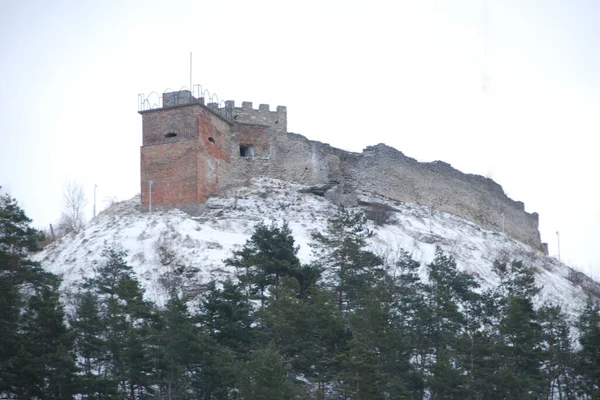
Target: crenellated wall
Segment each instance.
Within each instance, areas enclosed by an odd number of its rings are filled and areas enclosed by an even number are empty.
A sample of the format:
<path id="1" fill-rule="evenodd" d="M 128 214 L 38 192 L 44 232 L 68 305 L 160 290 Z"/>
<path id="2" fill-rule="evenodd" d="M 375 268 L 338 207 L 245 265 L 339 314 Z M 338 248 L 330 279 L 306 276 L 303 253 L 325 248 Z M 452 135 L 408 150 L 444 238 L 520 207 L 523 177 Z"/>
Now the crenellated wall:
<path id="1" fill-rule="evenodd" d="M 287 110 L 285 106 L 277 106 L 275 111 L 270 111 L 270 106 L 266 104 L 260 104 L 258 109 L 253 109 L 253 103 L 244 101 L 241 107 L 235 107 L 234 101 L 229 101 L 225 102 L 226 106 L 232 108 L 232 118 L 234 122 L 249 124 L 257 124 L 269 126 L 276 132 L 283 133 L 287 133 Z"/>
<path id="2" fill-rule="evenodd" d="M 184 94 L 166 94 L 163 108 L 139 112 L 143 115 L 143 137 L 141 174 L 142 206 L 148 207 L 147 181 L 153 179 L 153 205 L 173 205 L 199 209 L 206 199 L 222 190 L 243 185 L 252 177 L 266 176 L 311 186 L 329 184 L 337 185 L 337 201 L 355 203 L 357 190 L 361 189 L 384 196 L 393 200 L 431 206 L 435 209 L 457 215 L 473 222 L 485 229 L 504 231 L 510 236 L 544 252 L 538 229 L 538 214 L 525 212 L 523 203 L 510 199 L 495 181 L 478 175 L 465 174 L 443 162 L 421 163 L 384 144 L 368 147 L 361 153 L 347 152 L 287 131 L 287 109 L 279 105 L 273 112 L 268 105 L 262 104 L 255 110 L 250 102 L 243 102 L 241 107 L 235 107 L 234 101 L 228 101 L 220 109 L 217 104 L 204 105 L 203 100 Z"/>

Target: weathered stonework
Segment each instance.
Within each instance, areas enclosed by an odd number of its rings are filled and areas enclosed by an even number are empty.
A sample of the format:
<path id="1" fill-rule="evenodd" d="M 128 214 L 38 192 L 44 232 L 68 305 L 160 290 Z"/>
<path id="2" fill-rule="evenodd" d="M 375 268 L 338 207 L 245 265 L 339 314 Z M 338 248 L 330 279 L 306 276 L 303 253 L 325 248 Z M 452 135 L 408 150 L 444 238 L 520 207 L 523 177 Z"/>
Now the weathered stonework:
<path id="1" fill-rule="evenodd" d="M 141 111 L 143 122 L 143 144 L 141 150 L 141 176 L 142 206 L 147 208 L 149 197 L 148 181 L 153 180 L 152 195 L 152 206 L 178 206 L 190 210 L 199 209 L 209 197 L 224 189 L 243 185 L 252 177 L 265 176 L 311 186 L 330 185 L 324 195 L 335 202 L 356 203 L 356 189 L 363 189 L 397 201 L 428 205 L 438 210 L 458 215 L 487 229 L 501 231 L 503 226 L 508 235 L 541 251 L 545 249 L 540 240 L 537 213 L 526 213 L 523 203 L 511 200 L 494 180 L 477 175 L 465 174 L 443 162 L 421 163 L 384 144 L 368 147 L 361 153 L 347 152 L 287 131 L 287 112 L 285 107 L 279 106 L 271 112 L 268 105 L 261 104 L 258 110 L 252 108 L 252 103 L 243 102 L 241 107 L 235 107 L 234 101 L 227 101 L 222 109 L 215 104 L 204 105 L 203 99 L 196 99 L 187 91 L 163 94 L 163 108 Z"/>

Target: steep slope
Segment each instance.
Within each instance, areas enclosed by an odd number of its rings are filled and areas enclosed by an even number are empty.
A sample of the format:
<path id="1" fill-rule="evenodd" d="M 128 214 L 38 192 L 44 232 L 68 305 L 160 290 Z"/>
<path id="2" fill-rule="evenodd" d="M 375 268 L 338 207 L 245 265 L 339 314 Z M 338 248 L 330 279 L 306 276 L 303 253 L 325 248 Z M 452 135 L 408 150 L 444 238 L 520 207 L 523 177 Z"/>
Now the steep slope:
<path id="1" fill-rule="evenodd" d="M 192 217 L 176 209 L 144 213 L 139 211 L 139 197 L 115 204 L 101 213 L 78 234 L 64 237 L 34 256 L 45 268 L 63 277 L 63 290 L 70 291 L 82 278 L 92 275 L 94 266 L 102 261 L 101 252 L 106 243 L 116 243 L 128 252 L 128 260 L 147 290 L 148 297 L 158 302 L 163 302 L 169 285 L 177 285 L 189 293 L 200 293 L 204 284 L 212 280 L 235 275 L 235 270 L 224 265 L 223 260 L 248 239 L 257 223 L 287 220 L 300 247 L 299 256 L 304 263 L 311 260 L 310 233 L 324 229 L 327 219 L 336 209 L 328 199 L 299 191 L 305 187 L 280 181 L 267 179 L 255 179 L 247 185 L 208 200 L 204 213 L 198 217 Z M 600 293 L 598 284 L 554 259 L 543 254 L 498 232 L 487 231 L 466 220 L 422 206 L 389 201 L 365 192 L 359 194 L 359 200 L 367 210 L 388 219 L 386 224 L 372 227 L 376 234 L 371 241 L 372 249 L 391 264 L 400 251 L 405 250 L 423 264 L 423 277 L 425 273 L 424 265 L 432 260 L 436 245 L 455 257 L 459 268 L 472 274 L 479 280 L 483 288 L 498 284 L 498 277 L 490 270 L 494 260 L 507 261 L 518 259 L 535 270 L 538 285 L 543 287 L 539 301 L 559 302 L 569 313 L 577 312 L 590 292 Z"/>

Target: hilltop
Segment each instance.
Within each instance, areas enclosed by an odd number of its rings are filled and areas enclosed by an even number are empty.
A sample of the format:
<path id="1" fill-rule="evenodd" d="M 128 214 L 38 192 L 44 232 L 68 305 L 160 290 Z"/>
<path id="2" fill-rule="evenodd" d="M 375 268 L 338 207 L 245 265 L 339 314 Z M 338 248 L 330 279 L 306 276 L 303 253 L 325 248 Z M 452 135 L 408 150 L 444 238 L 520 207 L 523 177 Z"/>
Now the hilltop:
<path id="1" fill-rule="evenodd" d="M 34 256 L 48 270 L 61 276 L 63 291 L 69 291 L 84 277 L 90 277 L 101 259 L 101 251 L 106 243 L 117 243 L 128 254 L 127 259 L 145 288 L 147 297 L 159 303 L 165 302 L 168 287 L 175 285 L 187 294 L 199 295 L 209 282 L 235 276 L 235 270 L 224 265 L 223 260 L 243 245 L 259 222 L 288 221 L 299 250 L 298 256 L 303 263 L 311 262 L 311 233 L 323 230 L 336 208 L 327 198 L 307 192 L 307 187 L 273 179 L 255 178 L 242 187 L 209 198 L 201 215 L 191 216 L 177 209 L 164 209 L 151 212 L 141 211 L 139 197 L 114 204 L 97 216 L 79 233 L 63 237 Z M 375 234 L 370 240 L 371 249 L 392 265 L 401 250 L 405 250 L 421 263 L 421 275 L 425 278 L 425 265 L 433 260 L 436 245 L 455 258 L 459 269 L 473 275 L 484 289 L 497 285 L 500 279 L 490 270 L 494 261 L 506 262 L 518 259 L 535 272 L 536 284 L 542 288 L 538 301 L 558 302 L 569 314 L 578 313 L 589 293 L 600 293 L 600 286 L 589 278 L 541 252 L 511 238 L 501 232 L 486 230 L 465 219 L 427 207 L 395 201 L 363 191 L 358 193 L 359 208 L 386 223 L 371 223 Z"/>

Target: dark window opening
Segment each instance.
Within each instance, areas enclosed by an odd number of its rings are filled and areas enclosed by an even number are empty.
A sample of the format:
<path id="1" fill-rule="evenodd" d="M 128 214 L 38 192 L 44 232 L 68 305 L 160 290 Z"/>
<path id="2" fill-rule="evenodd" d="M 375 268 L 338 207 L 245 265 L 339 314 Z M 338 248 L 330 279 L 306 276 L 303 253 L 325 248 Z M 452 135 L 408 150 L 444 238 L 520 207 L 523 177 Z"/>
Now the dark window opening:
<path id="1" fill-rule="evenodd" d="M 210 137 L 209 136 L 208 140 L 210 143 L 215 144 L 215 142 L 214 138 Z"/>
<path id="2" fill-rule="evenodd" d="M 177 134 L 172 132 L 168 133 L 163 136 L 166 138 L 172 138 L 177 136 Z"/>
<path id="3" fill-rule="evenodd" d="M 240 156 L 243 157 L 253 157 L 254 155 L 253 146 L 251 145 L 240 145 Z"/>

